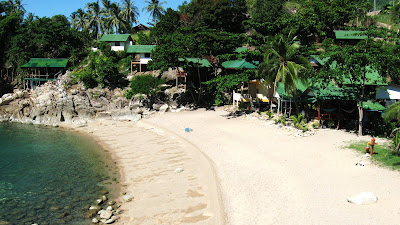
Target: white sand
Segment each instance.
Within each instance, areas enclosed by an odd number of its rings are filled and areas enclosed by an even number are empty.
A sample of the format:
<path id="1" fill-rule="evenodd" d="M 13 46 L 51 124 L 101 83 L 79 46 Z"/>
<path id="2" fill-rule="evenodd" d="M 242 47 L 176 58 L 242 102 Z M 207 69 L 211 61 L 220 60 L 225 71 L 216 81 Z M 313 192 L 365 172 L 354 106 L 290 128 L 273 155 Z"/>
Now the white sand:
<path id="1" fill-rule="evenodd" d="M 289 136 L 286 130 L 268 126 L 258 120 L 226 117 L 227 112 L 220 109 L 216 111 L 199 110 L 179 113 L 167 113 L 134 123 L 126 122 L 103 122 L 92 123 L 78 130 L 90 132 L 114 152 L 118 163 L 123 172 L 124 191 L 135 196 L 134 202 L 124 203 L 122 207 L 126 210 L 118 224 L 261 224 L 400 224 L 400 173 L 370 165 L 364 167 L 354 166 L 361 158 L 361 154 L 340 147 L 350 140 L 363 140 L 368 141 L 371 137 L 360 137 L 340 131 L 332 130 L 319 130 L 315 136 L 300 138 Z M 378 196 L 378 203 L 370 205 L 356 205 L 346 202 L 347 197 L 365 191 L 372 191 Z M 177 168 L 185 168 L 182 173 L 177 174 L 173 171 Z M 186 127 L 193 128 L 192 132 L 184 132 Z"/>

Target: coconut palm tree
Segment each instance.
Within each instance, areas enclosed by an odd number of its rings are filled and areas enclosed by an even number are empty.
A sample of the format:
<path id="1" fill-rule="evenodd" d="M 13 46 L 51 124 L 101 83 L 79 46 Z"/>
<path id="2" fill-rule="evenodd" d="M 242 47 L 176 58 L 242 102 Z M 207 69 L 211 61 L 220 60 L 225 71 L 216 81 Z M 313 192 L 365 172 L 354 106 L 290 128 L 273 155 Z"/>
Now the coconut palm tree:
<path id="1" fill-rule="evenodd" d="M 156 26 L 157 21 L 160 17 L 165 11 L 165 9 L 160 5 L 168 3 L 165 1 L 161 2 L 158 0 L 146 0 L 146 3 L 148 3 L 148 6 L 143 8 L 142 11 L 146 10 L 147 12 L 145 13 L 150 13 L 150 18 L 152 17 L 154 21 L 154 26 Z"/>
<path id="2" fill-rule="evenodd" d="M 72 27 L 77 30 L 84 30 L 86 28 L 87 18 L 86 14 L 80 7 L 79 9 L 71 14 L 71 17 Z"/>
<path id="3" fill-rule="evenodd" d="M 133 23 L 137 23 L 137 18 L 139 15 L 138 8 L 134 5 L 134 1 L 130 0 L 124 0 L 122 1 L 122 5 L 121 18 L 127 23 L 129 30 L 133 27 Z"/>
<path id="4" fill-rule="evenodd" d="M 92 32 L 97 39 L 98 40 L 100 36 L 100 33 L 103 32 L 103 22 L 101 8 L 99 2 L 99 1 L 95 2 L 89 3 L 86 5 L 87 10 L 88 8 L 87 15 L 87 20 L 86 27 L 91 34 Z"/>
<path id="5" fill-rule="evenodd" d="M 110 7 L 110 16 L 107 22 L 108 22 L 108 27 L 115 31 L 117 33 L 121 33 L 121 31 L 125 31 L 127 28 L 126 23 L 121 17 L 121 9 L 118 4 L 112 3 Z"/>
<path id="6" fill-rule="evenodd" d="M 270 106 L 272 111 L 272 97 L 276 90 L 279 82 L 282 82 L 288 95 L 293 96 L 296 94 L 296 82 L 301 79 L 300 72 L 310 65 L 306 58 L 299 55 L 298 52 L 300 46 L 298 42 L 295 42 L 294 38 L 292 39 L 286 38 L 282 35 L 276 35 L 273 41 L 269 45 L 267 49 L 264 57 L 264 61 L 261 63 L 257 72 L 258 77 L 265 79 L 266 83 L 268 83 L 270 87 L 270 95 L 269 97 L 271 102 Z"/>

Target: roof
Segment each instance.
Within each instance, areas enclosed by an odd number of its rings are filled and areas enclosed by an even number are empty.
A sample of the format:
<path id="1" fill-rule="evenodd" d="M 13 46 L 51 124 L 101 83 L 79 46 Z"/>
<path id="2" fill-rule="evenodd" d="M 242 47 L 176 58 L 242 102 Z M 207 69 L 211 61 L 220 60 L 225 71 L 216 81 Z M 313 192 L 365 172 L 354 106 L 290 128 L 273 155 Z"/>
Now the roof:
<path id="1" fill-rule="evenodd" d="M 127 50 L 127 53 L 151 53 L 152 51 L 156 46 L 157 45 L 130 45 Z"/>
<path id="2" fill-rule="evenodd" d="M 227 69 L 244 69 L 242 68 L 249 69 L 256 69 L 258 66 L 259 62 L 256 61 L 252 62 L 248 62 L 243 59 L 244 60 L 239 60 L 227 61 L 222 63 L 222 66 Z"/>
<path id="3" fill-rule="evenodd" d="M 366 39 L 367 37 L 367 35 L 365 35 L 364 36 L 363 31 L 357 31 L 339 30 L 334 30 L 336 39 L 340 39 L 355 40 L 359 40 Z"/>
<path id="4" fill-rule="evenodd" d="M 344 88 L 334 87 L 330 86 L 325 88 L 311 87 L 306 90 L 303 95 L 304 96 L 306 97 L 308 101 L 312 102 L 316 102 L 318 100 L 355 100 L 355 97 L 353 92 L 351 88 Z"/>
<path id="5" fill-rule="evenodd" d="M 65 68 L 67 65 L 69 59 L 65 58 L 54 59 L 44 58 L 31 58 L 30 61 L 22 66 L 20 67 L 23 68 Z"/>
<path id="6" fill-rule="evenodd" d="M 363 102 L 363 108 L 367 110 L 376 111 L 383 111 L 387 109 L 379 103 L 377 102 L 373 102 L 369 101 L 367 102 Z"/>
<path id="7" fill-rule="evenodd" d="M 104 35 L 103 35 L 101 39 L 98 41 L 103 42 L 123 42 L 127 41 L 130 36 L 130 34 L 106 34 Z"/>
<path id="8" fill-rule="evenodd" d="M 376 99 L 400 100 L 400 86 L 391 84 L 392 85 L 377 87 L 376 90 Z"/>
<path id="9" fill-rule="evenodd" d="M 207 59 L 193 58 L 186 58 L 186 59 L 189 63 L 200 64 L 200 67 L 210 67 L 212 66 Z M 183 62 L 184 61 L 186 60 L 185 59 L 181 58 L 179 58 L 179 61 Z"/>

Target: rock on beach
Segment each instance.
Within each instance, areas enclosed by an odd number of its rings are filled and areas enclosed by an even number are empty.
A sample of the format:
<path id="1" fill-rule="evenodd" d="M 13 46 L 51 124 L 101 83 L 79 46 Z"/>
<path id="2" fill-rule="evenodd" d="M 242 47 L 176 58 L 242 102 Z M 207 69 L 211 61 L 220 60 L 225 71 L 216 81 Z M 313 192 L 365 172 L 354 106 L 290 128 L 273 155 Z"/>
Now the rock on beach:
<path id="1" fill-rule="evenodd" d="M 347 198 L 347 201 L 351 203 L 353 203 L 359 205 L 366 205 L 376 203 L 378 199 L 373 192 L 362 192 L 358 194 Z"/>

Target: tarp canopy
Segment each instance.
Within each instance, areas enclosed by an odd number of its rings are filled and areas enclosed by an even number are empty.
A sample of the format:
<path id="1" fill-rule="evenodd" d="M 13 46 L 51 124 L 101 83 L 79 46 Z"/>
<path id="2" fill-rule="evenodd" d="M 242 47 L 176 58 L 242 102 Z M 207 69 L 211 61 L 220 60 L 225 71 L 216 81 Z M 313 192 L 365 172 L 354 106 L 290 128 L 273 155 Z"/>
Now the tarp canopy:
<path id="1" fill-rule="evenodd" d="M 22 66 L 20 67 L 23 68 L 64 68 L 67 66 L 68 60 L 67 58 L 52 59 L 46 58 L 31 58 L 30 61 Z"/>
<path id="2" fill-rule="evenodd" d="M 104 35 L 103 35 L 101 39 L 98 41 L 103 42 L 123 42 L 127 41 L 130 36 L 130 34 L 106 34 Z"/>
<path id="3" fill-rule="evenodd" d="M 373 102 L 369 101 L 367 102 L 363 102 L 363 108 L 367 110 L 376 111 L 383 111 L 387 109 L 379 103 L 377 102 Z"/>
<path id="4" fill-rule="evenodd" d="M 226 61 L 222 63 L 222 66 L 227 69 L 254 69 L 258 68 L 258 66 L 259 62 L 255 61 L 251 62 L 247 62 L 247 61 L 243 59 L 244 60 L 240 60 Z"/>
<path id="5" fill-rule="evenodd" d="M 157 45 L 130 45 L 127 50 L 128 55 L 129 53 L 133 54 L 142 53 L 151 53 L 152 51 L 156 46 Z"/>

